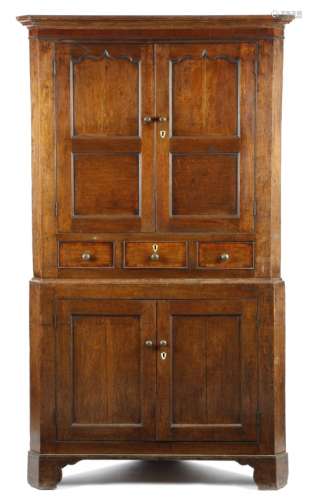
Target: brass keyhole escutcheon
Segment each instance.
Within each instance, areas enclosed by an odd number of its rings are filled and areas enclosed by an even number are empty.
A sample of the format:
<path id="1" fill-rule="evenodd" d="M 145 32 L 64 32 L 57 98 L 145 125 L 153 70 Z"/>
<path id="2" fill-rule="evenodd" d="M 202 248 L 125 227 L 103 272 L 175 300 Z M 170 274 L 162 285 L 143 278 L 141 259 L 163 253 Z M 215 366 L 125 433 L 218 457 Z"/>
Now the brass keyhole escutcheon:
<path id="1" fill-rule="evenodd" d="M 158 253 L 158 243 L 157 245 L 156 243 L 152 245 L 152 252 L 154 252 L 150 255 L 150 259 L 154 261 L 158 261 L 160 257 Z"/>
<path id="2" fill-rule="evenodd" d="M 167 353 L 165 352 L 161 352 L 160 355 L 162 360 L 165 360 L 167 356 Z"/>
<path id="3" fill-rule="evenodd" d="M 163 140 L 166 136 L 166 131 L 165 130 L 161 130 L 160 132 L 160 136 Z"/>

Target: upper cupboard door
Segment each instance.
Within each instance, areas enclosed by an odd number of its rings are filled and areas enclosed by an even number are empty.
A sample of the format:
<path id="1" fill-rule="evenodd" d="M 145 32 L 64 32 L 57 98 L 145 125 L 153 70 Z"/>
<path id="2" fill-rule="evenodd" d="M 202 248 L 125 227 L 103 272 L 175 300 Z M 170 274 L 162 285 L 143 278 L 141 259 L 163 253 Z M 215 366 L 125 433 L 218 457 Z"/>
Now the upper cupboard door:
<path id="1" fill-rule="evenodd" d="M 142 127 L 142 115 L 152 114 L 153 96 L 153 48 L 148 46 L 116 45 L 60 44 L 56 50 L 56 142 L 58 209 L 58 231 L 154 231 L 152 183 L 153 134 L 152 127 Z"/>
<path id="2" fill-rule="evenodd" d="M 249 232 L 254 230 L 253 206 L 254 198 L 254 146 L 255 124 L 256 61 L 255 48 L 253 44 L 204 44 L 188 45 L 177 45 L 157 46 L 157 92 L 156 97 L 157 115 L 167 117 L 169 121 L 160 123 L 157 138 L 158 192 L 157 204 L 158 210 L 158 225 L 160 230 L 187 231 L 218 231 Z"/>

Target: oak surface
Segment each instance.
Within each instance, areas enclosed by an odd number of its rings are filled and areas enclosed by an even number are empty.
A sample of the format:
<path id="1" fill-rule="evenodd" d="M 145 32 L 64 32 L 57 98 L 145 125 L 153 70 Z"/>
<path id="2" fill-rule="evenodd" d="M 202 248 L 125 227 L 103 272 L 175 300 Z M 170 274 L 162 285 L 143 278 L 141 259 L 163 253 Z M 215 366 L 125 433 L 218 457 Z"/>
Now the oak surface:
<path id="1" fill-rule="evenodd" d="M 85 242 L 77 241 L 60 241 L 58 251 L 58 264 L 59 268 L 84 268 L 113 267 L 114 261 L 114 247 L 112 242 L 105 242 L 83 241 Z M 84 259 L 88 256 L 88 260 Z"/>
<path id="2" fill-rule="evenodd" d="M 254 389 L 257 385 L 257 330 L 256 326 L 257 306 L 256 301 L 222 300 L 218 298 L 216 301 L 170 301 L 161 302 L 158 307 L 158 336 L 167 341 L 168 347 L 160 350 L 167 353 L 171 363 L 167 363 L 158 356 L 158 391 L 159 397 L 157 434 L 158 440 L 177 441 L 215 441 L 240 442 L 257 440 L 257 396 Z"/>
<path id="3" fill-rule="evenodd" d="M 61 479 L 63 467 L 83 459 L 123 458 L 164 460 L 179 459 L 232 460 L 254 467 L 254 480 L 260 489 L 277 489 L 287 484 L 288 464 L 285 441 L 285 363 L 284 284 L 280 277 L 280 150 L 283 42 L 284 26 L 294 17 L 290 16 L 19 16 L 18 20 L 29 28 L 32 108 L 33 244 L 34 277 L 30 285 L 30 354 L 31 448 L 28 461 L 28 481 L 39 489 L 53 489 Z"/>
<path id="4" fill-rule="evenodd" d="M 213 268 L 218 267 L 224 269 L 236 269 L 253 268 L 254 264 L 254 247 L 253 243 L 249 242 L 198 242 L 198 267 Z"/>
<path id="5" fill-rule="evenodd" d="M 124 247 L 124 268 L 154 268 L 158 269 L 167 268 L 186 268 L 188 263 L 187 250 L 188 252 L 187 243 L 185 242 L 160 242 L 156 241 L 144 242 L 138 242 L 126 241 Z"/>

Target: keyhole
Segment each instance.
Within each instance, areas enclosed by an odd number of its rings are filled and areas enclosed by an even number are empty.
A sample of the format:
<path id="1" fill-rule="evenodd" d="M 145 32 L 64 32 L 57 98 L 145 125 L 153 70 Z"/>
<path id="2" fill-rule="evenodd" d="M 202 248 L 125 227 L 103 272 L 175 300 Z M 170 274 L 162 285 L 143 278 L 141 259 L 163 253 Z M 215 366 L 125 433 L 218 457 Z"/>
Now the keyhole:
<path id="1" fill-rule="evenodd" d="M 163 140 L 164 139 L 166 135 L 166 131 L 165 130 L 161 130 L 160 132 L 160 136 Z"/>
<path id="2" fill-rule="evenodd" d="M 161 359 L 164 360 L 166 359 L 167 355 L 167 353 L 165 352 L 161 352 L 160 356 L 161 354 Z"/>

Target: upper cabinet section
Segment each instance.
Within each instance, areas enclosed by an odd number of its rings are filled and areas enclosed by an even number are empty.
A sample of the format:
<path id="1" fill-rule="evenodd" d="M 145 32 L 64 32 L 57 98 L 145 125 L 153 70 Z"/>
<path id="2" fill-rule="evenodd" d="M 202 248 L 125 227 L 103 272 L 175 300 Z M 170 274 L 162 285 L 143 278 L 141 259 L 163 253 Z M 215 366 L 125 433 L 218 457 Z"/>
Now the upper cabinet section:
<path id="1" fill-rule="evenodd" d="M 84 273 L 90 268 L 105 266 L 105 275 L 135 275 L 127 253 L 131 243 L 135 259 L 140 260 L 135 272 L 143 276 L 147 268 L 158 274 L 201 276 L 215 270 L 230 275 L 280 276 L 280 153 L 282 66 L 284 25 L 293 20 L 292 16 L 20 16 L 19 21 L 29 29 L 31 65 L 34 262 L 35 275 L 43 277 L 74 276 L 70 268 L 76 267 L 78 257 Z M 181 242 L 181 255 L 175 255 L 175 247 L 170 245 L 170 256 L 164 246 L 165 241 L 171 245 Z M 105 249 L 87 245 L 92 242 L 106 242 Z M 139 259 L 137 243 L 143 243 L 144 253 Z M 153 248 L 157 248 L 160 256 L 158 261 Z M 73 250 L 75 255 L 67 255 L 68 249 Z M 90 254 L 91 258 L 85 261 L 83 256 Z M 168 269 L 173 261 L 175 269 Z"/>

